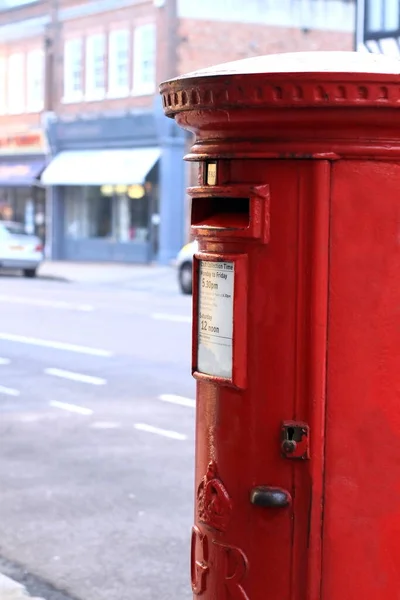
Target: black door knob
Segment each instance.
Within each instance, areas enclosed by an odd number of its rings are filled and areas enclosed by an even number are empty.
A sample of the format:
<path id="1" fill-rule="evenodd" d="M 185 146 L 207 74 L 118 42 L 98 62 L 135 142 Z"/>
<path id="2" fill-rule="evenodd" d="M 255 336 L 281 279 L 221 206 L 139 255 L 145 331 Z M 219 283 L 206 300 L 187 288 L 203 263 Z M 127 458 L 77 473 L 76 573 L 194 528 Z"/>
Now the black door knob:
<path id="1" fill-rule="evenodd" d="M 261 486 L 253 488 L 251 491 L 250 498 L 251 503 L 257 506 L 269 508 L 284 508 L 290 506 L 291 502 L 291 496 L 288 491 L 276 487 Z"/>

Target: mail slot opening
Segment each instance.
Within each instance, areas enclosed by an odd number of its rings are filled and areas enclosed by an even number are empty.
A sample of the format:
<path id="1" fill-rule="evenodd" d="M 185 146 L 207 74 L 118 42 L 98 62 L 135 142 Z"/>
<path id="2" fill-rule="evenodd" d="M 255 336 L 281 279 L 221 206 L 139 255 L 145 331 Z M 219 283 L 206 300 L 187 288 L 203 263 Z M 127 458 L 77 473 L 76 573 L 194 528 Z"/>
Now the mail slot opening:
<path id="1" fill-rule="evenodd" d="M 195 227 L 239 229 L 244 229 L 250 226 L 250 202 L 249 198 L 215 197 L 207 197 L 205 198 L 192 198 L 192 205 L 191 224 Z"/>

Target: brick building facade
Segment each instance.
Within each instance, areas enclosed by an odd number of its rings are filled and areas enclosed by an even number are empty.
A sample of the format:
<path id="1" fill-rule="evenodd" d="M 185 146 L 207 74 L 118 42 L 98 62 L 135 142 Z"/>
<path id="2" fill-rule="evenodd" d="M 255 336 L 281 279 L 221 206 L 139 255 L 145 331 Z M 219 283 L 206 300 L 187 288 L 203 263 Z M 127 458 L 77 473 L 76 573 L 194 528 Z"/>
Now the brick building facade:
<path id="1" fill-rule="evenodd" d="M 354 44 L 354 2 L 343 0 L 205 0 L 200 3 L 186 0 L 0 0 L 0 217 L 23 220 L 27 228 L 43 234 L 45 213 L 47 251 L 53 258 L 83 260 L 148 261 L 156 259 L 167 263 L 187 238 L 187 204 L 184 190 L 191 173 L 181 161 L 189 140 L 173 121 L 164 118 L 158 94 L 158 82 L 175 75 L 222 62 L 270 53 L 304 50 L 351 50 Z"/>

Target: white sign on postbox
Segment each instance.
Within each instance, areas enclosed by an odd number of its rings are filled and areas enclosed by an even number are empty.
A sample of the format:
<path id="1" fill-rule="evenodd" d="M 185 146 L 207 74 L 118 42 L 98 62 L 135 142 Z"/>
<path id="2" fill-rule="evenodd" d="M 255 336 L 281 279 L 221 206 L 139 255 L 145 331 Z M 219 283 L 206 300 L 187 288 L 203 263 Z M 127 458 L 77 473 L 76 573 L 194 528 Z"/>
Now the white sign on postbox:
<path id="1" fill-rule="evenodd" d="M 233 313 L 234 291 L 234 262 L 224 262 L 200 261 L 199 265 L 198 300 L 198 335 L 197 370 L 202 373 L 214 376 L 231 379 L 232 375 L 233 351 Z"/>

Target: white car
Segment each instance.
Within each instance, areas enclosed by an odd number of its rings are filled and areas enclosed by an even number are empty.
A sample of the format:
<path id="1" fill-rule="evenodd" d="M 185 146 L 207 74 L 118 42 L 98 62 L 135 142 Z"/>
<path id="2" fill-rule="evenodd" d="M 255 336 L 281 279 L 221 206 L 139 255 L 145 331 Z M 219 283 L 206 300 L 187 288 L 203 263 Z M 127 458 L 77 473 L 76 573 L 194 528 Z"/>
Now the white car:
<path id="1" fill-rule="evenodd" d="M 36 276 L 37 270 L 43 259 L 43 245 L 41 241 L 37 236 L 26 233 L 23 225 L 19 223 L 4 221 L 0 221 L 0 269 L 21 270 L 25 277 L 32 278 Z"/>
<path id="2" fill-rule="evenodd" d="M 194 241 L 185 245 L 178 254 L 176 264 L 178 271 L 178 279 L 181 292 L 185 294 L 192 294 L 192 290 L 193 278 L 192 274 L 193 266 L 193 256 L 198 250 L 198 242 Z"/>

